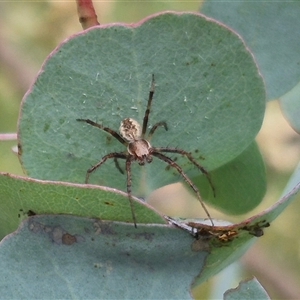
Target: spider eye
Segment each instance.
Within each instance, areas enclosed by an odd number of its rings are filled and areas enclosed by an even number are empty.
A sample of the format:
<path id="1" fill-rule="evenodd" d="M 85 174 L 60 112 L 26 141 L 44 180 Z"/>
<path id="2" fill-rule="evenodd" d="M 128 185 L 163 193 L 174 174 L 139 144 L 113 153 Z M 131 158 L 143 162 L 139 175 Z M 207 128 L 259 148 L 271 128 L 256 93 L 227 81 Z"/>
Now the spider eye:
<path id="1" fill-rule="evenodd" d="M 124 138 L 128 141 L 133 141 L 139 139 L 141 136 L 141 127 L 139 123 L 136 120 L 129 118 L 125 119 L 121 122 L 121 123 L 119 131 L 123 138 Z"/>

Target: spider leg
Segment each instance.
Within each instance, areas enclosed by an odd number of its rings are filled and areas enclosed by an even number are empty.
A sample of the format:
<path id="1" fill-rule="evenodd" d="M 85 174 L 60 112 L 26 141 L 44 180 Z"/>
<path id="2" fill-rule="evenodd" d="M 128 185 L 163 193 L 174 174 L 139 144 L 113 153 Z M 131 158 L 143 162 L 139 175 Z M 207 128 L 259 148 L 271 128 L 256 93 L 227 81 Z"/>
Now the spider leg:
<path id="1" fill-rule="evenodd" d="M 113 152 L 114 153 L 110 153 L 104 156 L 98 163 L 87 170 L 85 183 L 88 183 L 90 175 L 103 164 L 105 163 L 107 159 L 111 159 L 112 158 L 116 159 L 119 158 L 123 159 L 127 159 L 127 155 L 125 153 L 121 153 Z"/>
<path id="2" fill-rule="evenodd" d="M 159 122 L 155 124 L 154 125 L 151 129 L 148 135 L 147 140 L 150 141 L 154 133 L 158 127 L 164 127 L 167 132 L 168 130 L 167 123 L 163 121 L 162 121 L 160 122 Z"/>
<path id="3" fill-rule="evenodd" d="M 151 86 L 150 90 L 149 95 L 147 106 L 144 117 L 143 121 L 142 132 L 142 138 L 144 138 L 147 128 L 149 115 L 150 113 L 151 106 L 153 97 L 155 90 L 155 85 L 154 74 L 152 74 L 152 79 Z"/>
<path id="4" fill-rule="evenodd" d="M 107 132 L 117 139 L 119 142 L 126 146 L 128 145 L 128 144 L 124 138 L 120 136 L 120 134 L 113 130 L 107 127 L 105 127 L 102 125 L 92 121 L 89 119 L 76 119 L 76 121 L 85 122 L 93 126 L 101 129 Z"/>
<path id="5" fill-rule="evenodd" d="M 190 153 L 184 150 L 175 148 L 160 147 L 158 148 L 154 148 L 154 150 L 158 152 L 162 152 L 175 153 L 183 155 L 187 157 L 206 177 L 212 189 L 214 197 L 216 197 L 215 187 L 214 186 L 211 179 L 210 175 L 207 170 L 198 163 L 193 157 Z"/>
<path id="6" fill-rule="evenodd" d="M 127 180 L 127 192 L 130 204 L 131 211 L 132 213 L 132 217 L 134 224 L 135 228 L 137 228 L 137 224 L 136 217 L 134 211 L 132 195 L 131 187 L 132 185 L 131 166 L 132 160 L 132 156 L 128 155 L 126 160 L 126 164 Z"/>
<path id="7" fill-rule="evenodd" d="M 107 159 L 115 158 L 113 159 L 116 160 L 117 158 L 126 159 L 127 182 L 127 192 L 130 204 L 134 226 L 137 227 L 136 223 L 136 217 L 134 212 L 133 201 L 131 191 L 131 184 L 132 180 L 131 175 L 131 168 L 132 156 L 122 153 L 113 152 L 106 155 L 95 165 L 93 166 L 89 169 L 87 171 L 85 183 L 88 183 L 90 175 L 93 172 L 103 164 L 105 163 Z"/>
<path id="8" fill-rule="evenodd" d="M 152 153 L 152 155 L 164 161 L 177 170 L 184 179 L 186 182 L 193 190 L 196 194 L 200 203 L 206 214 L 212 224 L 213 227 L 214 225 L 213 221 L 207 209 L 202 200 L 200 193 L 198 189 L 193 183 L 189 177 L 185 174 L 183 170 L 178 164 L 168 157 L 163 154 L 159 152 L 157 152 L 159 148 L 155 148 L 155 149 Z"/>

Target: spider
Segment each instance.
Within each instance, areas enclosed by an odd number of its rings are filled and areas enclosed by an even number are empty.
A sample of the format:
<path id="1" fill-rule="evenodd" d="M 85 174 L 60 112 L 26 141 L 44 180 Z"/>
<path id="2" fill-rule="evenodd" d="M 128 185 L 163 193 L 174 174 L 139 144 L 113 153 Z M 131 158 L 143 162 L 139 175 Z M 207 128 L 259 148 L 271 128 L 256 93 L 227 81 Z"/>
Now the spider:
<path id="1" fill-rule="evenodd" d="M 150 112 L 155 89 L 155 83 L 154 74 L 152 74 L 152 80 L 148 100 L 147 107 L 144 115 L 142 127 L 140 125 L 137 121 L 131 118 L 127 118 L 122 121 L 119 129 L 120 133 L 93 121 L 89 119 L 75 119 L 78 121 L 87 123 L 104 131 L 105 131 L 111 135 L 127 148 L 127 151 L 123 152 L 114 152 L 107 154 L 96 164 L 87 170 L 85 183 L 88 183 L 90 175 L 97 169 L 103 165 L 108 159 L 114 159 L 116 166 L 122 174 L 123 172 L 118 163 L 117 159 L 124 159 L 126 162 L 127 184 L 127 190 L 134 226 L 137 227 L 137 222 L 133 206 L 132 192 L 131 189 L 132 185 L 131 164 L 136 160 L 140 166 L 144 166 L 147 163 L 151 163 L 154 157 L 158 158 L 166 163 L 171 167 L 177 170 L 181 176 L 189 186 L 196 194 L 199 201 L 206 214 L 213 226 L 215 225 L 206 207 L 203 202 L 198 189 L 179 165 L 169 157 L 162 153 L 174 153 L 184 156 L 199 169 L 206 176 L 215 196 L 215 190 L 209 175 L 205 168 L 200 165 L 193 157 L 190 152 L 178 148 L 160 147 L 152 147 L 149 141 L 150 141 L 156 129 L 163 126 L 166 131 L 168 130 L 167 123 L 164 121 L 156 122 L 147 135 L 147 129 Z"/>

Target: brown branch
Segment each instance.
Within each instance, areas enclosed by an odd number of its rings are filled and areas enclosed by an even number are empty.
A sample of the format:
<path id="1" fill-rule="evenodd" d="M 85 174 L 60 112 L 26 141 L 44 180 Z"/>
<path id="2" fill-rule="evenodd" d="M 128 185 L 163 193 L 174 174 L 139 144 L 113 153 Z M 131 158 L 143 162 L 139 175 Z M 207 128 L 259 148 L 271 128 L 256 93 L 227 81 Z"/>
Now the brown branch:
<path id="1" fill-rule="evenodd" d="M 81 23 L 83 29 L 86 29 L 100 24 L 97 19 L 97 16 L 93 5 L 92 0 L 76 0 L 77 6 L 77 10 L 79 18 L 79 22 Z"/>

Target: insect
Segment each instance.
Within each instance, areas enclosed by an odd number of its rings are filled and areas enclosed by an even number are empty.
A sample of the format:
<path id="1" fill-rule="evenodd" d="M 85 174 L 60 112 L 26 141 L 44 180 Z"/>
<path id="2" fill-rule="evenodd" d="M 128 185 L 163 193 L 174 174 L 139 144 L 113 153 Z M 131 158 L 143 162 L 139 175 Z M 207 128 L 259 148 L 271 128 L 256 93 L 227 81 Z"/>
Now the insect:
<path id="1" fill-rule="evenodd" d="M 165 217 L 169 222 L 169 223 L 174 225 L 184 230 L 189 232 L 196 240 L 209 241 L 211 240 L 216 241 L 223 243 L 229 242 L 235 239 L 239 235 L 238 230 L 234 225 L 224 226 L 212 226 L 203 223 L 185 220 L 176 219 L 166 216 Z"/>
<path id="2" fill-rule="evenodd" d="M 264 230 L 262 229 L 270 226 L 270 223 L 265 220 L 262 221 L 258 222 L 258 223 L 242 227 L 242 229 L 248 231 L 249 233 L 250 234 L 256 237 L 260 237 L 264 235 Z"/>
<path id="3" fill-rule="evenodd" d="M 121 171 L 116 159 L 123 159 L 127 162 L 125 163 L 127 178 L 127 192 L 130 204 L 134 226 L 136 227 L 137 222 L 133 207 L 132 190 L 131 191 L 132 183 L 131 164 L 136 161 L 140 166 L 144 166 L 147 163 L 151 163 L 154 157 L 158 158 L 166 163 L 172 168 L 176 169 L 181 176 L 189 186 L 196 194 L 199 201 L 207 216 L 212 224 L 213 225 L 212 219 L 206 207 L 203 202 L 198 189 L 179 165 L 172 159 L 163 153 L 174 153 L 184 156 L 200 170 L 206 177 L 215 195 L 215 190 L 209 175 L 205 168 L 200 165 L 193 157 L 190 152 L 178 148 L 162 147 L 155 147 L 151 146 L 150 141 L 157 128 L 162 127 L 167 131 L 168 130 L 167 123 L 163 121 L 158 122 L 153 125 L 148 134 L 147 133 L 148 122 L 153 98 L 155 90 L 155 80 L 153 74 L 147 105 L 144 116 L 142 126 L 135 120 L 131 118 L 127 118 L 122 121 L 118 132 L 95 122 L 89 119 L 75 119 L 78 121 L 87 123 L 104 131 L 105 131 L 115 138 L 128 149 L 127 151 L 119 152 L 114 152 L 107 154 L 96 164 L 87 170 L 85 183 L 88 183 L 91 174 L 109 159 L 114 159 L 117 168 Z"/>

